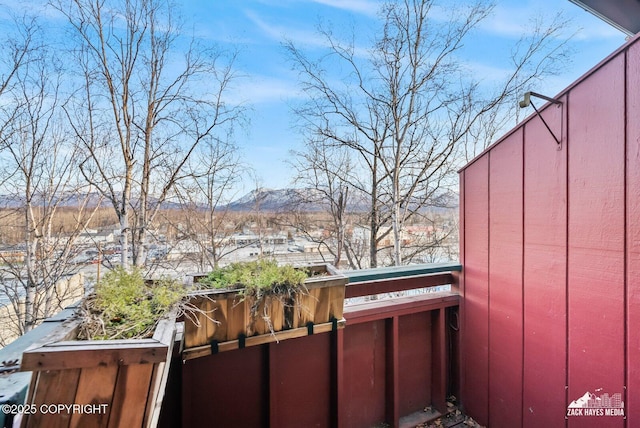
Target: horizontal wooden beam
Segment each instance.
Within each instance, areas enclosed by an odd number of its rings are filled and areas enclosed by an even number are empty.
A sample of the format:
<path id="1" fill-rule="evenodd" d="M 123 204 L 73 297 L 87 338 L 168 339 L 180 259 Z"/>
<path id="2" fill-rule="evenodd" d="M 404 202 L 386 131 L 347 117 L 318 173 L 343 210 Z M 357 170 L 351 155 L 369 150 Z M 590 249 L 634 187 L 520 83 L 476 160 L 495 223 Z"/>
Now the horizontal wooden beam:
<path id="1" fill-rule="evenodd" d="M 454 277 L 450 271 L 444 273 L 440 273 L 394 278 L 388 278 L 372 281 L 360 282 L 353 284 L 348 284 L 345 291 L 345 298 L 359 297 L 378 294 L 395 292 L 421 288 L 426 288 L 436 286 L 452 284 L 454 281 Z"/>
<path id="2" fill-rule="evenodd" d="M 245 340 L 245 347 L 255 346 L 283 340 L 307 336 L 309 332 L 307 327 L 302 327 L 278 332 L 248 337 Z M 182 353 L 183 360 L 188 360 L 207 356 L 212 354 L 212 350 L 210 344 L 196 347 L 184 349 Z M 218 344 L 218 352 L 223 352 L 240 349 L 240 340 L 232 340 L 230 341 L 222 342 Z M 333 327 L 332 321 L 327 323 L 317 324 L 313 325 L 313 334 L 332 331 Z M 345 319 L 337 320 L 337 328 L 341 329 L 345 327 Z"/>
<path id="3" fill-rule="evenodd" d="M 67 342 L 53 346 L 45 346 L 30 350 L 24 352 L 20 371 L 31 371 L 54 370 L 82 368 L 117 365 L 126 365 L 164 362 L 167 358 L 168 346 L 151 339 L 141 343 L 142 340 L 125 345 L 119 344 L 109 344 L 107 340 L 98 345 L 87 344 L 82 341 L 72 342 Z"/>
<path id="4" fill-rule="evenodd" d="M 171 313 L 167 318 L 160 320 L 156 328 L 153 338 L 139 339 L 97 340 L 73 340 L 77 335 L 80 322 L 78 318 L 69 320 L 58 326 L 47 336 L 42 338 L 41 344 L 35 344 L 23 352 L 20 371 L 60 370 L 64 369 L 97 367 L 101 366 L 158 363 L 166 361 L 169 349 L 173 344 L 175 333 L 175 313 Z"/>
<path id="5" fill-rule="evenodd" d="M 455 306 L 459 305 L 460 295 L 454 292 L 438 292 L 413 296 L 409 296 L 391 299 L 376 300 L 362 303 L 345 306 L 344 317 L 350 325 L 378 320 L 415 313 Z"/>

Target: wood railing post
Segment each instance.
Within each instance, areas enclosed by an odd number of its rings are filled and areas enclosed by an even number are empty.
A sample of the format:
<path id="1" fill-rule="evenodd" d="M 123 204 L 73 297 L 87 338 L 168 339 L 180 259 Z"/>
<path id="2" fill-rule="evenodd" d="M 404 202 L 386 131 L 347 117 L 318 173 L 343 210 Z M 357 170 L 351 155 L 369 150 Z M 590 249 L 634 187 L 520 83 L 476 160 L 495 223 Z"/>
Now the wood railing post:
<path id="1" fill-rule="evenodd" d="M 278 409 L 278 394 L 277 388 L 278 376 L 276 360 L 277 360 L 277 343 L 272 342 L 268 344 L 268 364 L 267 362 L 268 368 L 268 402 L 269 410 L 268 415 L 269 423 L 269 427 L 277 427 L 279 422 Z"/>
<path id="2" fill-rule="evenodd" d="M 448 361 L 448 350 L 446 338 L 446 309 L 442 308 L 431 312 L 432 318 L 432 389 L 431 393 L 433 405 L 439 412 L 444 413 L 447 411 L 446 404 Z"/>
<path id="3" fill-rule="evenodd" d="M 332 399 L 332 420 L 333 426 L 340 428 L 345 426 L 344 415 L 344 405 L 345 401 L 344 390 L 344 329 L 339 329 L 332 333 L 332 346 L 333 348 L 331 353 L 332 361 L 333 384 L 331 389 L 334 393 Z"/>
<path id="4" fill-rule="evenodd" d="M 398 316 L 394 316 L 386 320 L 386 413 L 387 422 L 394 428 L 399 427 L 399 349 L 399 321 Z"/>

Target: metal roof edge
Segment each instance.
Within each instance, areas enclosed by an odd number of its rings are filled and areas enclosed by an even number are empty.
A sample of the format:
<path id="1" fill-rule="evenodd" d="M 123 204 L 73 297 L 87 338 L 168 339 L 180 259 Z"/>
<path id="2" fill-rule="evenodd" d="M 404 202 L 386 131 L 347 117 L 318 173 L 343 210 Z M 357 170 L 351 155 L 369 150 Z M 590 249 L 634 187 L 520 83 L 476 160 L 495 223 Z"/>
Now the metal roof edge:
<path id="1" fill-rule="evenodd" d="M 590 6 L 578 0 L 568 0 L 572 3 L 588 12 L 629 36 L 633 36 L 636 34 L 614 21 L 610 18 L 604 15 L 600 12 L 594 9 Z"/>

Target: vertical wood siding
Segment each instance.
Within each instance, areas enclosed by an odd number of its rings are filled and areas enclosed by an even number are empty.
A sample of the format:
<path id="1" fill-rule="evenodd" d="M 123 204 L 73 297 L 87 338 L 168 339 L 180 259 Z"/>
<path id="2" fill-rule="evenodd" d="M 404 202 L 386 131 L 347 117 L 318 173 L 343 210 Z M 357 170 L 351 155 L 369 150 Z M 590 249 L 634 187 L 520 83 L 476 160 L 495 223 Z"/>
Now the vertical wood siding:
<path id="1" fill-rule="evenodd" d="M 458 296 L 450 293 L 435 295 L 409 296 L 402 299 L 373 301 L 349 307 L 345 312 L 348 328 L 255 346 L 186 360 L 181 367 L 181 414 L 183 427 L 340 427 L 411 426 L 404 417 L 410 421 L 423 416 L 425 407 L 432 406 L 440 412 L 445 412 L 445 394 L 459 395 L 449 377 L 458 377 L 455 351 L 457 340 L 451 327 L 458 319 Z"/>
<path id="2" fill-rule="evenodd" d="M 524 260 L 523 268 L 524 338 L 523 395 L 523 426 L 527 428 L 550 427 L 561 424 L 566 412 L 566 311 L 566 217 L 567 209 L 566 186 L 566 150 L 557 150 L 555 142 L 540 120 L 528 122 L 525 127 L 524 168 Z M 566 115 L 563 108 L 553 107 L 542 112 L 551 129 L 557 130 L 562 128 Z M 566 103 L 566 96 L 561 100 Z"/>
<path id="3" fill-rule="evenodd" d="M 626 381 L 627 387 L 626 401 L 629 421 L 640 421 L 640 309 L 640 254 L 640 84 L 640 44 L 636 43 L 629 50 L 627 56 L 627 139 L 627 190 L 626 194 L 627 200 L 626 237 L 627 265 L 626 277 L 627 295 L 626 309 L 627 341 Z"/>
<path id="4" fill-rule="evenodd" d="M 624 392 L 624 264 L 625 172 L 624 144 L 624 55 L 619 55 L 571 91 L 568 112 L 569 116 L 568 207 L 568 319 L 569 323 L 568 342 L 568 384 L 569 400 L 574 400 L 589 391 L 595 393 L 599 387 L 611 394 Z M 603 422 L 597 417 L 585 418 L 569 418 L 569 427 L 603 427 Z M 608 426 L 622 426 L 623 419 L 617 418 L 616 423 L 607 420 Z"/>
<path id="5" fill-rule="evenodd" d="M 464 403 L 468 413 L 484 423 L 488 420 L 489 368 L 488 359 L 489 327 L 489 247 L 488 243 L 489 235 L 489 182 L 488 178 L 489 166 L 489 155 L 477 161 L 465 170 L 464 219 L 464 240 L 465 250 L 463 271 L 464 281 L 464 311 L 461 335 L 464 344 L 461 357 L 463 363 L 462 370 L 464 391 L 474 391 Z"/>
<path id="6" fill-rule="evenodd" d="M 533 115 L 461 171 L 461 238 L 464 329 L 462 335 L 462 401 L 467 412 L 481 423 L 494 427 L 640 427 L 640 281 L 640 44 L 637 37 L 560 95 L 562 106 L 548 105 L 541 113 L 556 135 L 562 135 L 561 150 L 538 117 Z M 587 393 L 622 393 L 627 419 L 616 417 L 566 417 L 567 405 Z"/>
<path id="7" fill-rule="evenodd" d="M 501 415 L 500 420 L 506 426 L 518 426 L 521 421 L 521 400 L 512 400 L 522 394 L 522 357 L 523 353 L 522 332 L 522 256 L 523 252 L 522 233 L 522 197 L 523 157 L 522 130 L 518 130 L 491 153 L 491 161 L 489 211 L 491 220 L 489 231 L 489 300 L 490 304 L 489 323 L 489 415 Z"/>

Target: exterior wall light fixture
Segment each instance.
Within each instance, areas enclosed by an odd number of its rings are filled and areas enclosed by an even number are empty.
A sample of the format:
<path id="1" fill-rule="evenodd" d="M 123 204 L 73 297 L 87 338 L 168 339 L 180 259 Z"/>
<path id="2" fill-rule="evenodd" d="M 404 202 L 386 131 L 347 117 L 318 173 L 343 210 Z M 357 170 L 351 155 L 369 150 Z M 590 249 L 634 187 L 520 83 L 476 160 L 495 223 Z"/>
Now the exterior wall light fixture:
<path id="1" fill-rule="evenodd" d="M 523 99 L 519 103 L 519 108 L 525 108 L 529 106 L 532 106 L 537 116 L 541 119 L 543 123 L 558 145 L 558 149 L 561 150 L 561 141 L 558 139 L 531 100 L 531 96 L 545 100 L 560 107 L 562 104 L 562 102 L 556 99 L 552 98 L 533 92 L 525 92 Z"/>

